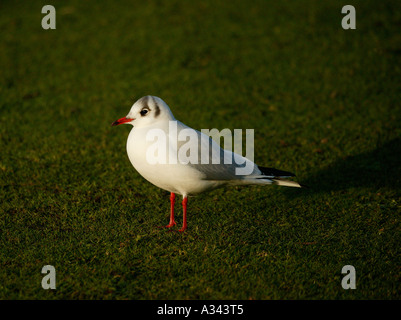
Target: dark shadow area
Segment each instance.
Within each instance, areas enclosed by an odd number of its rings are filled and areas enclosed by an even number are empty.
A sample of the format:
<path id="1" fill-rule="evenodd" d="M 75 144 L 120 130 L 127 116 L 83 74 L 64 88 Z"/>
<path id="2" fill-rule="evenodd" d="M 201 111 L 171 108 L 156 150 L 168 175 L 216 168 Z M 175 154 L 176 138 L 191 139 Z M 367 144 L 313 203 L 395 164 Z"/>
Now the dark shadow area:
<path id="1" fill-rule="evenodd" d="M 364 153 L 354 156 L 349 156 L 343 159 L 337 161 L 328 167 L 317 172 L 306 179 L 299 182 L 309 187 L 305 191 L 309 193 L 328 193 L 326 192 L 345 190 L 351 188 L 366 187 L 374 189 L 378 189 L 384 187 L 396 190 L 401 189 L 401 139 L 397 138 L 382 145 L 373 151 Z M 290 192 L 294 197 L 303 194 L 303 192 Z"/>

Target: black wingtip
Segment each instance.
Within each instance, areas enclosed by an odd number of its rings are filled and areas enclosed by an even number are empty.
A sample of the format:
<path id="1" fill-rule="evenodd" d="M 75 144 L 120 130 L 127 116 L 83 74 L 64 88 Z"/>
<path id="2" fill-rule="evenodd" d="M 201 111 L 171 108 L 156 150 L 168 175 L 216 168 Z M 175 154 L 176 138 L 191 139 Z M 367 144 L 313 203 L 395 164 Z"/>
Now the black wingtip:
<path id="1" fill-rule="evenodd" d="M 258 166 L 258 167 L 262 173 L 264 175 L 268 177 L 295 177 L 295 174 L 290 172 L 285 171 L 276 169 L 274 168 L 262 167 Z"/>

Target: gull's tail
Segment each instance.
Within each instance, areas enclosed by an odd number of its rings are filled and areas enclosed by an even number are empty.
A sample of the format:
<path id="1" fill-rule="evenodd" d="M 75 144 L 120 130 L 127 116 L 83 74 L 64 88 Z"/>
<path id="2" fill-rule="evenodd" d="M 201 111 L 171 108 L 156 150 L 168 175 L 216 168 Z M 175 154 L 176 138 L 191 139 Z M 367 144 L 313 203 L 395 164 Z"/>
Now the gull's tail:
<path id="1" fill-rule="evenodd" d="M 298 182 L 290 180 L 284 179 L 274 178 L 276 179 L 272 179 L 273 183 L 274 184 L 282 186 L 295 187 L 301 188 L 305 186 L 300 185 Z"/>
<path id="2" fill-rule="evenodd" d="M 294 174 L 290 172 L 280 170 L 273 168 L 262 167 L 258 166 L 258 167 L 261 172 L 263 176 L 258 179 L 268 179 L 270 180 L 272 184 L 280 185 L 281 186 L 296 187 L 300 188 L 305 186 L 300 185 L 298 182 L 286 179 L 286 178 L 295 177 L 295 174 Z"/>

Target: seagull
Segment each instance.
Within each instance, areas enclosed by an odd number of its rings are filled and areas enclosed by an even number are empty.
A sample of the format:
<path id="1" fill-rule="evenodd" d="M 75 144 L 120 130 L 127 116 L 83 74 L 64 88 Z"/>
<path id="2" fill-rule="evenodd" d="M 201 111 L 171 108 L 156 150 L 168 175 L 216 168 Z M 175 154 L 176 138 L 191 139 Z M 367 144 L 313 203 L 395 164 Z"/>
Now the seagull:
<path id="1" fill-rule="evenodd" d="M 141 98 L 134 103 L 126 116 L 113 122 L 112 126 L 123 124 L 129 124 L 133 126 L 129 134 L 126 147 L 129 160 L 133 166 L 147 181 L 160 188 L 170 192 L 170 219 L 169 224 L 163 227 L 170 228 L 175 227 L 174 208 L 176 194 L 182 195 L 183 219 L 182 228 L 177 231 L 184 232 L 187 228 L 187 210 L 188 196 L 192 196 L 221 187 L 230 186 L 253 185 L 277 185 L 301 188 L 299 183 L 287 178 L 296 177 L 293 173 L 276 169 L 259 166 L 252 161 L 230 150 L 221 148 L 212 138 L 204 133 L 191 128 L 176 119 L 168 106 L 161 98 L 149 95 Z M 251 169 L 244 173 L 245 168 Z"/>

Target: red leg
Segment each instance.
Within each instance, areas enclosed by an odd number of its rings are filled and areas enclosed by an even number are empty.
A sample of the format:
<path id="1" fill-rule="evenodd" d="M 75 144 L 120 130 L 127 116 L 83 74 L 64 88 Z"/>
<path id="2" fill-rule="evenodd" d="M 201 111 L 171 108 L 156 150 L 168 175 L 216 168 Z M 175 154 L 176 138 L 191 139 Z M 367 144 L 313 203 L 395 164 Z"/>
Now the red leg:
<path id="1" fill-rule="evenodd" d="M 168 225 L 165 226 L 168 228 L 172 227 L 176 225 L 176 223 L 174 219 L 174 210 L 175 198 L 175 194 L 173 193 L 171 193 L 170 198 L 171 205 L 170 214 L 170 221 Z"/>
<path id="2" fill-rule="evenodd" d="M 170 214 L 170 221 L 168 225 L 159 227 L 157 228 L 164 228 L 162 227 L 169 228 L 170 228 L 176 225 L 176 223 L 174 219 L 174 212 L 175 194 L 173 193 L 171 193 L 170 198 L 171 205 Z"/>
<path id="3" fill-rule="evenodd" d="M 187 228 L 187 221 L 186 217 L 187 209 L 187 204 L 188 200 L 187 196 L 184 196 L 182 203 L 183 209 L 183 224 L 181 229 L 178 230 L 181 232 L 182 232 L 186 230 Z"/>

